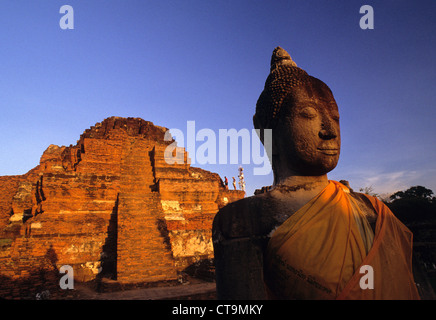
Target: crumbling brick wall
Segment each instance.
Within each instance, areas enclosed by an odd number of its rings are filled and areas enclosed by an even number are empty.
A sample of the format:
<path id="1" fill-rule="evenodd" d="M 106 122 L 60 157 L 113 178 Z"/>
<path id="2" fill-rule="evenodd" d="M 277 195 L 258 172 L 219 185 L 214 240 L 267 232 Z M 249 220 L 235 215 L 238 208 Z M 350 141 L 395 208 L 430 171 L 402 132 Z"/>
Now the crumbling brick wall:
<path id="1" fill-rule="evenodd" d="M 24 176 L 0 177 L 0 241 L 7 242 L 6 249 L 0 249 L 0 276 L 4 280 L 0 287 L 10 286 L 11 281 L 22 284 L 26 277 L 36 281 L 32 274 L 37 270 L 47 270 L 47 264 L 57 270 L 62 265 L 73 265 L 75 280 L 86 281 L 94 279 L 99 275 L 111 276 L 121 282 L 146 282 L 175 279 L 179 271 L 200 259 L 213 257 L 211 234 L 212 221 L 219 208 L 230 202 L 244 197 L 244 192 L 225 190 L 218 175 L 189 165 L 187 153 L 182 150 L 186 163 L 169 165 L 165 160 L 165 148 L 174 141 L 164 141 L 165 128 L 159 127 L 141 119 L 111 117 L 86 130 L 81 136 L 76 145 L 67 147 L 49 146 L 42 156 L 39 165 Z"/>

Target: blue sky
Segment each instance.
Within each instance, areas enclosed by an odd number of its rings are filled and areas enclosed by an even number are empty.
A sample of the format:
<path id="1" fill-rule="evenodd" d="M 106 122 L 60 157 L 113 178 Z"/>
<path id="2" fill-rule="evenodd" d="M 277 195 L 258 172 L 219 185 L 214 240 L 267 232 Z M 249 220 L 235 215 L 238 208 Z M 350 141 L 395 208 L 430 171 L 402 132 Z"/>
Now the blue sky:
<path id="1" fill-rule="evenodd" d="M 195 121 L 196 129 L 209 128 L 218 133 L 219 129 L 253 129 L 252 118 L 256 103 L 268 74 L 271 54 L 276 45 L 285 48 L 300 67 L 328 84 L 336 98 L 341 116 L 342 148 L 339 164 L 328 176 L 334 180 L 347 179 L 354 189 L 372 186 L 376 193 L 390 193 L 420 184 L 436 191 L 436 89 L 436 1 L 428 0 L 333 1 L 315 0 L 272 1 L 240 0 L 225 1 L 77 0 L 0 0 L 0 106 L 2 117 L 0 124 L 0 175 L 23 174 L 37 165 L 43 152 L 50 144 L 65 145 L 75 144 L 84 130 L 110 116 L 139 117 L 165 127 L 186 130 L 187 121 Z M 248 196 L 257 188 L 272 184 L 272 174 L 265 176 L 252 176 L 252 165 L 244 165 Z M 60 7 L 67 4 L 74 8 L 74 30 L 63 30 L 59 27 Z M 374 30 L 362 30 L 359 26 L 361 5 L 371 5 L 374 10 Z M 217 165 L 200 166 L 228 177 L 236 176 L 238 165 Z"/>

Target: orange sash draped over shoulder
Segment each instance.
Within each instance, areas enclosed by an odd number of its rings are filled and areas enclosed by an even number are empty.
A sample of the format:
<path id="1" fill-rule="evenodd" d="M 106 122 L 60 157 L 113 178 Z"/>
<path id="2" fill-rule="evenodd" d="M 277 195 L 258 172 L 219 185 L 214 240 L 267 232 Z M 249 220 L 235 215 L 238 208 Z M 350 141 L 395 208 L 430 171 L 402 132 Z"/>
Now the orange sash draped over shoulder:
<path id="1" fill-rule="evenodd" d="M 412 234 L 392 213 L 387 206 L 374 197 L 367 196 L 378 215 L 374 233 L 350 194 L 348 188 L 335 181 L 331 181 L 324 190 L 276 229 L 269 242 L 265 258 L 265 282 L 268 290 L 273 298 L 284 299 L 419 299 L 412 273 Z"/>

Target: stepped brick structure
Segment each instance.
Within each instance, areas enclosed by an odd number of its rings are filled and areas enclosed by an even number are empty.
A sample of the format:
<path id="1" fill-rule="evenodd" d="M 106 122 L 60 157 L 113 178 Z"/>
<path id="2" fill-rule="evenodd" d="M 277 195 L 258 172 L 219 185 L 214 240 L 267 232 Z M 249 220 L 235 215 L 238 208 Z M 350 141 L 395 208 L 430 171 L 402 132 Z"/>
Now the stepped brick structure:
<path id="1" fill-rule="evenodd" d="M 49 283 L 58 287 L 58 270 L 63 265 L 73 266 L 75 280 L 80 281 L 92 280 L 101 275 L 111 277 L 121 283 L 151 282 L 177 279 L 178 272 L 199 260 L 213 257 L 211 234 L 212 221 L 219 209 L 228 203 L 244 197 L 244 192 L 225 189 L 219 175 L 198 168 L 190 167 L 187 153 L 181 148 L 176 148 L 177 154 L 182 156 L 184 163 L 169 164 L 165 159 L 167 147 L 176 143 L 164 139 L 167 129 L 138 118 L 111 117 L 85 131 L 76 145 L 67 147 L 49 146 L 40 159 L 40 164 L 25 175 L 0 177 L 0 297 L 21 296 L 49 287 Z"/>

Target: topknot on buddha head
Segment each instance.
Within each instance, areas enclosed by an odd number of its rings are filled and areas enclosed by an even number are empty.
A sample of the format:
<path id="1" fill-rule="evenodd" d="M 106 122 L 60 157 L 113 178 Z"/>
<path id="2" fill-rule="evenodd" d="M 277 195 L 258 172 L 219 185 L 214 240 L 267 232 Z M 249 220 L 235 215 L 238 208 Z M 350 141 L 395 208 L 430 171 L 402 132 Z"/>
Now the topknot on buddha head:
<path id="1" fill-rule="evenodd" d="M 289 54 L 282 47 L 276 47 L 273 52 L 271 59 L 270 73 L 266 80 L 264 89 L 259 98 L 256 105 L 255 122 L 255 128 L 272 129 L 276 124 L 283 103 L 288 96 L 293 92 L 294 88 L 304 85 L 318 87 L 321 85 L 327 86 L 319 80 L 309 75 L 294 62 Z"/>

